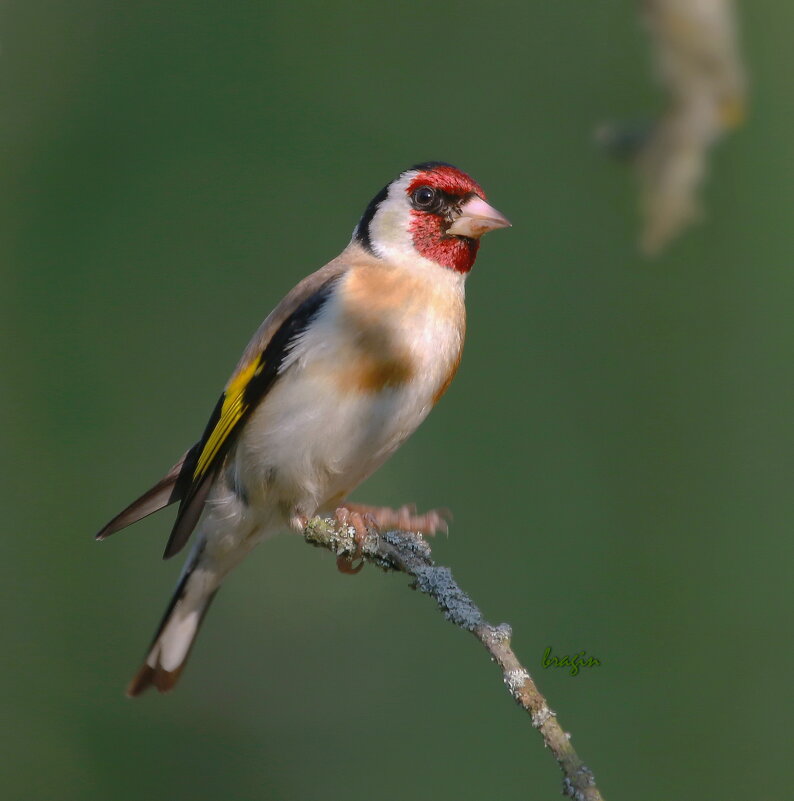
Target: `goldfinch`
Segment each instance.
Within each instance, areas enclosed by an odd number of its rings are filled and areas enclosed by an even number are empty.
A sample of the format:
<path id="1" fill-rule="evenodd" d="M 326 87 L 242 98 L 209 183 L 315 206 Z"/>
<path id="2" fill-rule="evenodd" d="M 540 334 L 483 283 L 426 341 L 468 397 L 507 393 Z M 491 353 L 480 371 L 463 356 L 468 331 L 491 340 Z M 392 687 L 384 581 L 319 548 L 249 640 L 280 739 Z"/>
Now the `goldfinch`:
<path id="1" fill-rule="evenodd" d="M 346 504 L 347 495 L 374 471 L 411 435 L 450 385 L 460 361 L 465 331 L 464 282 L 474 263 L 482 234 L 511 224 L 486 202 L 485 192 L 467 174 L 444 162 L 427 162 L 404 171 L 373 198 L 355 228 L 351 241 L 338 257 L 302 281 L 279 303 L 253 336 L 214 409 L 202 436 L 158 483 L 109 522 L 96 536 L 99 540 L 174 502 L 180 505 L 163 558 L 178 554 L 195 530 L 194 543 L 173 596 L 143 664 L 126 689 L 134 697 L 153 684 L 161 693 L 170 690 L 179 678 L 204 615 L 225 576 L 262 540 L 285 527 L 300 532 L 315 514 L 329 512 L 360 529 L 363 514 L 378 526 L 397 526 L 430 533 L 445 525 L 441 514 L 416 515 L 411 507 L 394 510 Z"/>

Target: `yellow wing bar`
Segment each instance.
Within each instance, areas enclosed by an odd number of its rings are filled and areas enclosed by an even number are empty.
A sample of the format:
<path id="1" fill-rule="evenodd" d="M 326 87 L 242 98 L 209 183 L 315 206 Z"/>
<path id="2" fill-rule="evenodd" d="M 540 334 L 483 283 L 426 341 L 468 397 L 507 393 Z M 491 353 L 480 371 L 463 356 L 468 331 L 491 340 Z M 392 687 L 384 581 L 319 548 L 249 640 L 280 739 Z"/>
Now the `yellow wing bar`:
<path id="1" fill-rule="evenodd" d="M 248 409 L 248 404 L 245 400 L 245 391 L 251 379 L 260 373 L 264 366 L 264 362 L 256 359 L 237 373 L 230 381 L 224 393 L 224 399 L 218 420 L 206 441 L 199 456 L 193 475 L 193 482 L 194 486 L 200 482 L 206 474 L 224 444 Z"/>

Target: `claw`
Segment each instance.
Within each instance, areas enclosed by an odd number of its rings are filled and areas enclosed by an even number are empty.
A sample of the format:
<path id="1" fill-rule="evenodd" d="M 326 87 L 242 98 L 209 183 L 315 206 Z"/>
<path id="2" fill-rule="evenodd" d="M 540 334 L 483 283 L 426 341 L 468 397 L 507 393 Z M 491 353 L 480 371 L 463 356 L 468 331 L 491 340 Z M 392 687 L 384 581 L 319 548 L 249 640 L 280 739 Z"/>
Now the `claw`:
<path id="1" fill-rule="evenodd" d="M 361 512 L 349 507 L 340 507 L 335 510 L 335 517 L 338 523 L 343 526 L 351 526 L 354 530 L 354 541 L 356 545 L 356 552 L 351 555 L 341 555 L 337 557 L 337 567 L 340 572 L 349 575 L 357 574 L 364 566 L 361 549 L 370 529 L 378 529 L 377 523 L 368 512 Z M 354 568 L 354 563 L 357 558 L 361 561 Z"/>
<path id="2" fill-rule="evenodd" d="M 336 563 L 338 571 L 346 575 L 354 575 L 361 571 L 364 565 L 364 561 L 362 558 L 358 564 L 354 566 L 355 557 L 350 555 L 342 555 L 337 556 Z"/>

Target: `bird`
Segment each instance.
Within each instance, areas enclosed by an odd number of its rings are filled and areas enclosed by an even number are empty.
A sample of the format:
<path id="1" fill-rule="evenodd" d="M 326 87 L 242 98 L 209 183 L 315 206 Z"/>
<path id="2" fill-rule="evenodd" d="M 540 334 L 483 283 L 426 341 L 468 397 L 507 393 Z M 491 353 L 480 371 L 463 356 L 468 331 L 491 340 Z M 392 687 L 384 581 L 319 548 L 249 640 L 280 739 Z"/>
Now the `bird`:
<path id="1" fill-rule="evenodd" d="M 412 505 L 394 509 L 349 503 L 348 494 L 385 462 L 416 429 L 447 390 L 460 364 L 466 325 L 464 288 L 483 234 L 512 224 L 487 201 L 484 191 L 468 174 L 445 162 L 423 162 L 400 173 L 370 201 L 341 254 L 298 283 L 270 313 L 252 337 L 217 402 L 202 435 L 161 480 L 107 523 L 95 537 L 100 540 L 171 504 L 180 504 L 163 557 L 172 558 L 194 539 L 175 590 L 143 662 L 128 685 L 127 694 L 134 698 L 150 687 L 167 693 L 179 680 L 200 625 L 223 580 L 259 542 L 282 530 L 302 532 L 313 515 L 329 513 L 354 529 L 358 542 L 369 526 L 393 526 L 429 535 L 446 527 L 446 516 L 438 510 L 419 515 Z M 358 570 L 342 560 L 338 565 L 344 573 Z"/>

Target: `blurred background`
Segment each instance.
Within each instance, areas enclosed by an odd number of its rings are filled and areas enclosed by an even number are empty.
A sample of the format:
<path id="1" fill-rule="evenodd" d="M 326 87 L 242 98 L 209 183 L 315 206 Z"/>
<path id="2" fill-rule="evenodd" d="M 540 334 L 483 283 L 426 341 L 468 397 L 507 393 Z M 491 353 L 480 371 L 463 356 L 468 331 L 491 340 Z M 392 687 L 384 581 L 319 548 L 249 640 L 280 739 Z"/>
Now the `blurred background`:
<path id="1" fill-rule="evenodd" d="M 452 799 L 559 798 L 560 771 L 477 642 L 452 627 L 402 576 L 337 574 L 332 556 L 286 534 L 259 548 L 218 595 L 178 690 L 129 702 L 123 695 L 169 597 L 181 565 L 160 559 L 174 512 L 164 512 L 99 545 L 92 533 L 164 472 L 199 435 L 248 336 L 294 282 L 341 251 L 368 200 L 399 171 L 422 159 L 448 160 L 474 175 L 515 228 L 487 237 L 468 285 L 469 340 L 459 376 L 436 411 L 401 452 L 354 496 L 369 503 L 452 507 L 456 522 L 433 549 L 493 622 L 510 621 L 516 647 L 609 800 L 773 797 L 789 784 L 792 633 L 794 265 L 790 43 L 794 6 L 762 0 L 741 6 L 741 39 L 750 77 L 750 119 L 715 148 L 703 196 L 708 215 L 651 260 L 640 255 L 637 185 L 629 169 L 608 159 L 593 143 L 593 130 L 605 119 L 655 115 L 666 103 L 654 79 L 649 40 L 632 3 L 311 3 L 10 0 L 0 8 L 2 357 L 2 708 L 0 786 L 6 799 Z M 561 655 L 585 650 L 603 663 L 575 677 L 540 666 L 547 645 Z"/>

